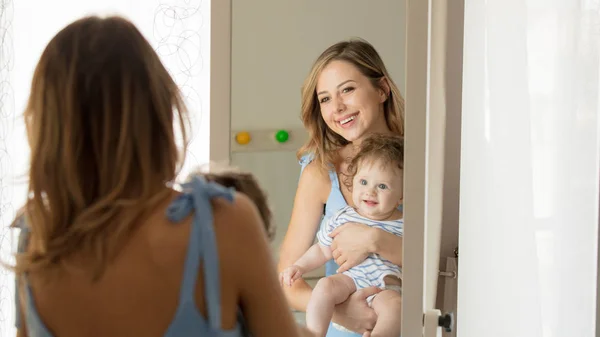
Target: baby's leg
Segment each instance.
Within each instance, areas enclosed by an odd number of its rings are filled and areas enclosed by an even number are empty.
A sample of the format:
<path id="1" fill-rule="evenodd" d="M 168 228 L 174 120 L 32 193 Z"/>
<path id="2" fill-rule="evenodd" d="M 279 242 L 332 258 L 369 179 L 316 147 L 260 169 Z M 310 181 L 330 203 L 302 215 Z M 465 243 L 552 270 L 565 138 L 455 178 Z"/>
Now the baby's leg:
<path id="1" fill-rule="evenodd" d="M 401 333 L 401 319 L 402 299 L 401 294 L 393 290 L 383 290 L 374 297 L 372 304 L 372 306 L 377 315 L 377 321 L 370 335 L 372 337 L 399 337 Z"/>
<path id="2" fill-rule="evenodd" d="M 317 337 L 325 336 L 330 322 L 332 318 L 335 305 L 339 304 L 345 301 L 356 289 L 354 282 L 350 277 L 343 274 L 337 274 L 320 279 L 317 283 L 312 293 L 307 307 L 306 318 L 306 323 L 308 328 L 311 332 L 315 333 Z"/>

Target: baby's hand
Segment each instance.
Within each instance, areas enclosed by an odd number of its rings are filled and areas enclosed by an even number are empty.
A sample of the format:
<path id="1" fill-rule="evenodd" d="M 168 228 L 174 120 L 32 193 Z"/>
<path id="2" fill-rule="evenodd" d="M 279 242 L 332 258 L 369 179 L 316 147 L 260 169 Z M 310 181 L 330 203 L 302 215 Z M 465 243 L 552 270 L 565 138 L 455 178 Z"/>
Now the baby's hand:
<path id="1" fill-rule="evenodd" d="M 280 273 L 280 283 L 283 285 L 287 285 L 291 287 L 293 283 L 293 282 L 302 277 L 303 273 L 303 272 L 300 267 L 296 266 L 297 265 L 293 265 L 289 267 L 288 267 Z"/>

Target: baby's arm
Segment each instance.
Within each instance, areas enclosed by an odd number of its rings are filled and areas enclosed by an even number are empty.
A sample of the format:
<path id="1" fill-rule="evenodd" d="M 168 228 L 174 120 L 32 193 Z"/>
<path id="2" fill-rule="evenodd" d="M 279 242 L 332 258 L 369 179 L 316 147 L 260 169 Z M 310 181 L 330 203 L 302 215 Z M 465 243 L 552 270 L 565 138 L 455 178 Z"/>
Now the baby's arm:
<path id="1" fill-rule="evenodd" d="M 337 225 L 337 219 L 342 212 L 339 212 L 330 219 L 326 225 L 321 227 L 321 228 L 317 233 L 318 242 L 313 245 L 291 266 L 283 270 L 280 274 L 280 280 L 283 285 L 291 286 L 295 280 L 301 278 L 303 274 L 311 271 L 325 264 L 328 260 L 332 259 L 332 252 L 331 247 L 332 239 L 329 235 Z"/>
<path id="2" fill-rule="evenodd" d="M 325 264 L 331 257 L 331 251 L 330 247 L 317 243 L 316 243 L 301 257 L 296 261 L 295 265 L 302 269 L 304 273 L 309 272 Z"/>
<path id="3" fill-rule="evenodd" d="M 287 268 L 280 273 L 280 280 L 281 284 L 291 286 L 295 280 L 301 278 L 303 274 L 307 273 L 325 264 L 332 257 L 331 253 L 331 249 L 327 246 L 317 243 L 309 248 L 293 265 Z"/>

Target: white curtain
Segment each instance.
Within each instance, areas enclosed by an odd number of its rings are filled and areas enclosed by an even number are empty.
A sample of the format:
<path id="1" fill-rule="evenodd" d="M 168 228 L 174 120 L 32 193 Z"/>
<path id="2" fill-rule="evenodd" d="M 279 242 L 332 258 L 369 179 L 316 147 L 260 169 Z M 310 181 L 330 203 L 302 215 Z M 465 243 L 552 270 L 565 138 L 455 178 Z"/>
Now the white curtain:
<path id="1" fill-rule="evenodd" d="M 17 184 L 17 178 L 15 174 L 18 170 L 21 162 L 18 151 L 26 147 L 17 135 L 22 131 L 15 109 L 14 70 L 15 65 L 14 42 L 15 38 L 14 29 L 14 5 L 13 0 L 0 0 L 0 259 L 7 262 L 13 263 L 12 253 L 13 243 L 16 242 L 14 234 L 7 228 L 14 218 L 15 211 L 24 198 L 23 184 Z M 15 317 L 13 304 L 14 294 L 14 279 L 11 272 L 2 268 L 0 272 L 0 337 L 16 335 L 12 323 Z"/>
<path id="2" fill-rule="evenodd" d="M 462 133 L 459 286 L 458 297 L 459 337 L 590 337 L 595 336 L 599 166 L 600 32 L 600 1 L 594 0 L 467 0 L 465 6 L 465 22 Z"/>
<path id="3" fill-rule="evenodd" d="M 210 25 L 210 0 L 106 0 L 102 1 L 82 0 L 62 0 L 48 1 L 26 0 L 0 0 L 0 204 L 0 254 L 3 259 L 10 259 L 13 249 L 14 237 L 7 228 L 14 217 L 15 210 L 23 204 L 26 196 L 27 181 L 23 178 L 27 172 L 29 151 L 27 146 L 21 114 L 29 94 L 29 88 L 34 68 L 44 47 L 57 32 L 72 21 L 89 14 L 118 14 L 132 20 L 155 48 L 163 62 L 182 90 L 192 117 L 193 138 L 189 146 L 188 156 L 182 175 L 189 171 L 191 167 L 206 163 L 208 159 L 209 143 Z M 0 336 L 14 336 L 13 275 L 2 269 L 0 273 Z"/>

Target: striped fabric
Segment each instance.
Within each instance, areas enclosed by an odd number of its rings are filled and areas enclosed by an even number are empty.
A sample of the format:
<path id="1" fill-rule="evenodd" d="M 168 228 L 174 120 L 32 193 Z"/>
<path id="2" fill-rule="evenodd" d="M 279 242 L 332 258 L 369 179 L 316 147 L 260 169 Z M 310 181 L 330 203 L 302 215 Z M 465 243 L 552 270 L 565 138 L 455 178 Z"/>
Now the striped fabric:
<path id="1" fill-rule="evenodd" d="M 395 276 L 402 279 L 402 271 L 400 267 L 376 254 L 370 254 L 362 263 L 344 272 L 344 274 L 352 278 L 358 289 L 375 286 L 385 289 L 384 277 L 388 276 Z M 364 217 L 360 215 L 351 207 L 347 206 L 338 211 L 328 222 L 321 227 L 317 234 L 317 238 L 320 244 L 327 246 L 332 245 L 332 238 L 328 236 L 336 228 L 348 222 L 353 222 L 365 224 L 371 227 L 384 230 L 388 232 L 399 236 L 403 236 L 403 219 L 388 221 L 375 221 Z"/>

